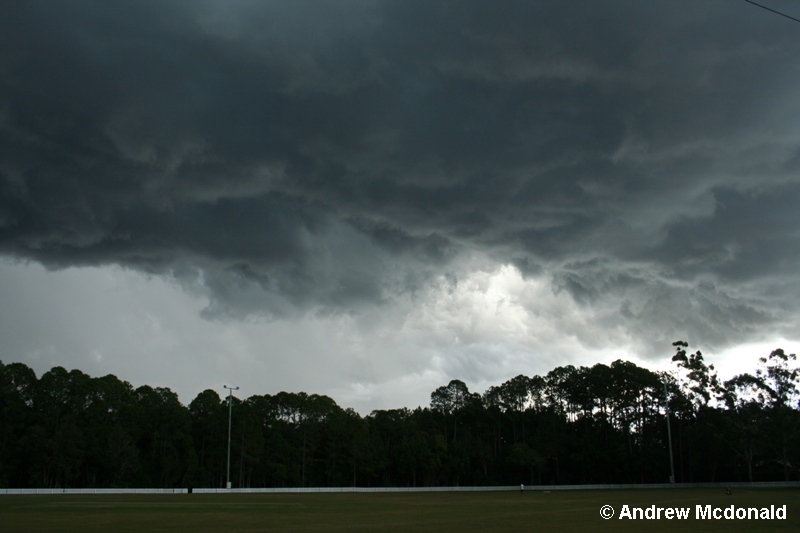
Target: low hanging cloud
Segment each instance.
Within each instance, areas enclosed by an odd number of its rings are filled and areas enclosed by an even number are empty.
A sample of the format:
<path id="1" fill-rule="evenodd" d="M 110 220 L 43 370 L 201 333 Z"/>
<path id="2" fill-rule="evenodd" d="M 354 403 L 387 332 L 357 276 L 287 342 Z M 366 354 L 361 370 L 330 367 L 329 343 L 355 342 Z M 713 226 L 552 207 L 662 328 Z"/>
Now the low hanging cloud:
<path id="1" fill-rule="evenodd" d="M 430 326 L 417 342 L 477 377 L 485 370 L 472 366 L 481 357 L 574 339 L 575 346 L 606 351 L 622 345 L 647 357 L 677 338 L 689 337 L 718 348 L 770 335 L 792 336 L 798 312 L 800 130 L 797 125 L 799 26 L 742 2 L 597 3 L 343 2 L 316 5 L 250 2 L 138 2 L 124 5 L 78 1 L 66 3 L 26 2 L 6 6 L 0 36 L 0 254 L 52 268 L 115 265 L 176 280 L 185 291 L 208 297 L 203 317 L 214 320 L 291 320 L 310 315 L 373 318 L 376 332 L 406 311 Z M 487 287 L 463 292 L 464 285 L 485 283 L 499 273 L 512 286 L 487 316 L 469 314 L 471 294 L 486 294 Z"/>

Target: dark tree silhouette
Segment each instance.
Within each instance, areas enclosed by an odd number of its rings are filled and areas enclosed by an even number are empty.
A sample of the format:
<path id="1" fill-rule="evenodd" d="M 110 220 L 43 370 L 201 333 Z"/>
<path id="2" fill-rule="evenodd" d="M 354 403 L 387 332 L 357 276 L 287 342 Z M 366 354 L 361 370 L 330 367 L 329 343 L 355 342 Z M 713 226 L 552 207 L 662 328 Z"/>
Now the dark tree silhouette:
<path id="1" fill-rule="evenodd" d="M 235 487 L 494 485 L 666 482 L 670 475 L 664 387 L 668 390 L 676 475 L 678 482 L 764 480 L 796 480 L 800 478 L 800 375 L 795 356 L 778 349 L 758 360 L 755 370 L 721 383 L 712 364 L 707 366 L 700 351 L 687 354 L 688 342 L 676 341 L 675 373 L 657 373 L 620 359 L 608 365 L 556 367 L 544 376 L 518 375 L 477 395 L 457 378 L 433 391 L 429 408 L 377 410 L 364 417 L 323 395 L 286 391 L 232 400 L 231 481 Z M 228 406 L 213 389 L 201 392 L 185 407 L 169 388 L 137 387 L 110 375 L 98 378 L 57 366 L 38 378 L 24 363 L 0 364 L 0 487 L 224 487 L 226 480 Z"/>

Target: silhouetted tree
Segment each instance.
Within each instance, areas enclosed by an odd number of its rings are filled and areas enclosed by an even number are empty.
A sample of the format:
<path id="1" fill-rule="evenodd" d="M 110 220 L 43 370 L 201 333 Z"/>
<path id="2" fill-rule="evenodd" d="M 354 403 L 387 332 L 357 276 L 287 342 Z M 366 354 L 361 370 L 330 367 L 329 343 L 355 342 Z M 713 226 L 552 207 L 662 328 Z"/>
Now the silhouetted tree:
<path id="1" fill-rule="evenodd" d="M 235 486 L 387 486 L 653 482 L 666 480 L 669 461 L 664 386 L 668 393 L 678 480 L 699 481 L 798 479 L 800 459 L 800 375 L 795 356 L 778 349 L 759 359 L 755 370 L 722 383 L 699 351 L 687 355 L 688 343 L 677 341 L 673 358 L 677 373 L 657 373 L 623 360 L 588 367 L 560 366 L 541 376 L 518 375 L 479 394 L 471 393 L 465 383 L 456 379 L 432 391 L 430 408 L 377 410 L 364 418 L 351 409 L 343 409 L 327 396 L 302 392 L 255 395 L 243 400 L 234 398 L 231 446 L 231 478 Z M 228 411 L 226 402 L 214 390 L 204 390 L 185 408 L 169 388 L 134 387 L 112 375 L 93 378 L 77 370 L 54 367 L 39 378 L 23 363 L 0 364 L 0 486 L 54 487 L 225 486 Z"/>

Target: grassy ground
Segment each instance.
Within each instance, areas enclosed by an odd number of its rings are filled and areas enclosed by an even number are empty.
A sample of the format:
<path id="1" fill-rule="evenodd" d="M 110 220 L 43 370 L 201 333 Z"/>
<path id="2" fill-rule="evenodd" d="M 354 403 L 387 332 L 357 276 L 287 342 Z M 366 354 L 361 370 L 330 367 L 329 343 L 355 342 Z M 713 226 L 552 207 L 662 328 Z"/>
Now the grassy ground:
<path id="1" fill-rule="evenodd" d="M 215 532 L 285 531 L 306 532 L 351 531 L 411 532 L 524 531 L 647 531 L 653 533 L 660 531 L 800 531 L 800 489 L 735 490 L 731 497 L 719 489 L 670 489 L 660 490 L 516 492 L 376 493 L 125 495 L 0 495 L 0 531 L 96 532 L 157 531 Z M 787 506 L 787 520 L 699 520 L 695 518 L 695 505 L 729 508 L 732 504 L 743 507 Z M 646 508 L 652 506 L 692 508 L 688 520 L 630 520 L 617 518 L 623 505 Z M 607 521 L 599 515 L 602 505 L 614 506 L 615 516 Z"/>

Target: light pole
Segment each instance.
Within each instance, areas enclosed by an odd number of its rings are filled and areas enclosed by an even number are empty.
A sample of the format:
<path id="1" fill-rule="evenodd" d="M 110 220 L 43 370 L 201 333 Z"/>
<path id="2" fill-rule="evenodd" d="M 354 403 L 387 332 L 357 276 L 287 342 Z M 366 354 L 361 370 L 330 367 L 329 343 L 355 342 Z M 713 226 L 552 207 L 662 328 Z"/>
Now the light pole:
<path id="1" fill-rule="evenodd" d="M 239 390 L 239 387 L 228 387 L 227 385 L 223 385 L 223 387 L 229 390 L 229 396 L 228 400 L 229 406 L 229 414 L 228 437 L 227 466 L 227 489 L 231 489 L 230 472 L 230 463 L 231 441 L 231 429 L 232 407 L 232 394 L 233 390 Z"/>
<path id="2" fill-rule="evenodd" d="M 665 380 L 663 383 L 665 395 L 665 409 L 667 421 L 668 436 L 669 446 L 670 468 L 671 473 L 670 478 L 670 483 L 675 484 L 674 466 L 671 435 L 670 416 L 668 402 L 669 396 L 668 398 L 667 385 Z"/>

